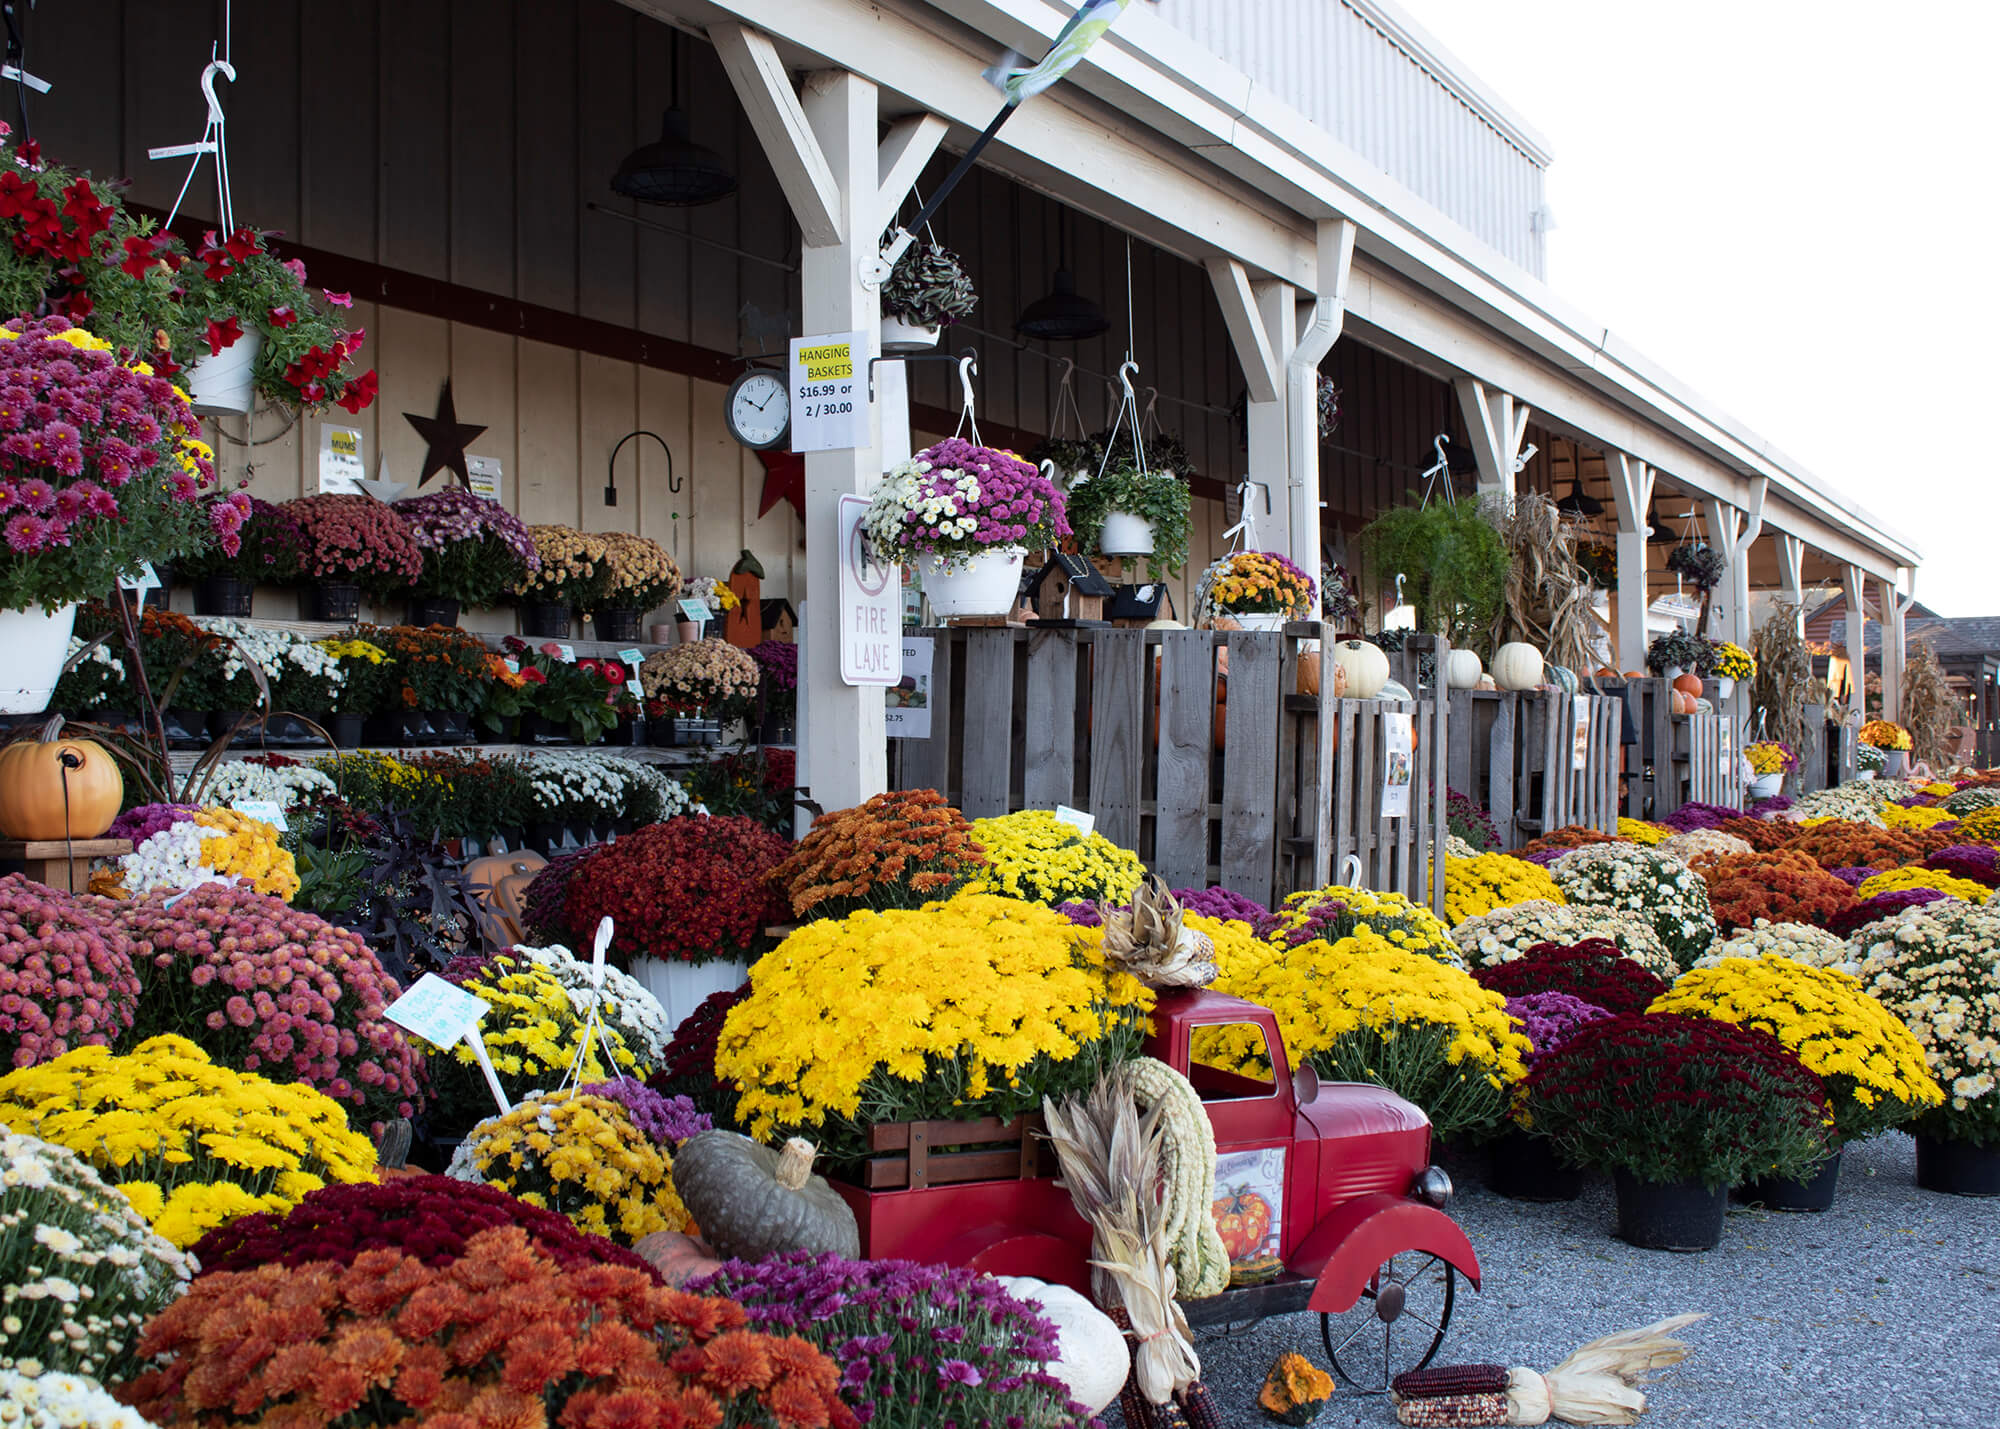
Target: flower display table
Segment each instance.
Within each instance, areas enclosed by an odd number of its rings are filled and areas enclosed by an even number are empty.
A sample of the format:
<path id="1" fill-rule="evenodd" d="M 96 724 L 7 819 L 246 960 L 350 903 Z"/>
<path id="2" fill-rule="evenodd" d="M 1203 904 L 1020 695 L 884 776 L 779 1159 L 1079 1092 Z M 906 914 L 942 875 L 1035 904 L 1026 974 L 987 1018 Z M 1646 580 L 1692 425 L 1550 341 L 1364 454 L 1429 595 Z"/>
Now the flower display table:
<path id="1" fill-rule="evenodd" d="M 81 893 L 88 890 L 92 859 L 121 857 L 132 852 L 133 844 L 127 839 L 98 838 L 72 841 L 55 840 L 41 841 L 0 840 L 0 871 L 21 871 L 32 880 L 72 893 Z"/>

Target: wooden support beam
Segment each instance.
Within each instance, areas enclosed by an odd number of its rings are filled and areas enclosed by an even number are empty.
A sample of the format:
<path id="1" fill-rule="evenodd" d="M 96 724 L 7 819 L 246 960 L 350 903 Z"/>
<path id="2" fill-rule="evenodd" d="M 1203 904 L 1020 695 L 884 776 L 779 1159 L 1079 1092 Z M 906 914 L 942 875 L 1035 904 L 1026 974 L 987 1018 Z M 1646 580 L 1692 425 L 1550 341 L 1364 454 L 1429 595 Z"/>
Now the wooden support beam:
<path id="1" fill-rule="evenodd" d="M 1205 265 L 1220 306 L 1231 341 L 1244 374 L 1250 403 L 1270 403 L 1280 401 L 1283 365 L 1290 351 L 1277 352 L 1256 292 L 1243 264 L 1233 258 L 1211 257 Z M 1271 288 L 1285 288 L 1289 285 L 1271 284 Z"/>
<path id="2" fill-rule="evenodd" d="M 762 32 L 731 21 L 710 26 L 708 33 L 797 219 L 807 248 L 829 246 L 839 243 L 843 220 L 842 191 L 772 40 Z"/>
<path id="3" fill-rule="evenodd" d="M 1846 605 L 1845 634 L 1846 651 L 1849 664 L 1852 693 L 1849 704 L 1851 723 L 1859 723 L 1857 716 L 1865 718 L 1866 700 L 1865 677 L 1865 603 L 1868 574 L 1862 567 L 1850 565 L 1843 570 L 1843 591 Z"/>
<path id="4" fill-rule="evenodd" d="M 1803 582 L 1804 541 L 1799 537 L 1780 531 L 1775 534 L 1781 588 L 1785 602 L 1793 608 L 1795 628 L 1801 640 L 1804 636 L 1805 616 Z"/>
<path id="5" fill-rule="evenodd" d="M 1476 378 L 1461 376 L 1453 380 L 1478 464 L 1481 487 L 1504 492 L 1510 502 L 1515 488 L 1522 442 L 1532 410 L 1508 393 L 1491 388 Z"/>
<path id="6" fill-rule="evenodd" d="M 1606 462 L 1617 516 L 1617 607 L 1616 656 L 1620 670 L 1643 670 L 1647 640 L 1647 615 L 1650 602 L 1648 562 L 1649 552 L 1647 520 L 1658 473 L 1647 463 L 1621 452 Z"/>
<path id="7" fill-rule="evenodd" d="M 880 147 L 878 171 L 879 175 L 876 228 L 886 230 L 898 208 L 914 187 L 924 168 L 937 151 L 949 127 L 944 119 L 934 114 L 924 113 L 904 117 L 892 124 Z"/>

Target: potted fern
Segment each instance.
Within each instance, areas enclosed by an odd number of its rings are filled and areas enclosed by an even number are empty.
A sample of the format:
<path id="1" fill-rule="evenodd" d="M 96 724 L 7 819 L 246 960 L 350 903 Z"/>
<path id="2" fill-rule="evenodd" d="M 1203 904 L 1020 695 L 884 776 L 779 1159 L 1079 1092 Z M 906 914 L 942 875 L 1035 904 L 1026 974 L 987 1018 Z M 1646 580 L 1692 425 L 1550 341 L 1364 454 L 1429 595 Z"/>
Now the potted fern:
<path id="1" fill-rule="evenodd" d="M 939 244 L 919 238 L 902 254 L 881 291 L 883 353 L 923 351 L 937 345 L 940 328 L 970 316 L 977 306 L 977 295 L 959 257 Z"/>
<path id="2" fill-rule="evenodd" d="M 1143 471 L 1131 463 L 1121 463 L 1093 476 L 1078 474 L 1069 485 L 1069 521 L 1082 548 L 1095 547 L 1109 557 L 1146 557 L 1149 579 L 1157 581 L 1179 574 L 1187 558 L 1191 501 L 1189 487 L 1174 472 L 1160 470 Z"/>

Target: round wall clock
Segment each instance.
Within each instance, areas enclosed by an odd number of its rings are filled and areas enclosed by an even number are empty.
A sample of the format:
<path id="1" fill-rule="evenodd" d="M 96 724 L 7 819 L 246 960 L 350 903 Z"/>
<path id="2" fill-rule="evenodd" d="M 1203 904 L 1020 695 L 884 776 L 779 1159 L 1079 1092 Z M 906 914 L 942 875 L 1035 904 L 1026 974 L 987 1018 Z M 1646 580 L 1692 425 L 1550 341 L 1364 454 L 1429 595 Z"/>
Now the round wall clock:
<path id="1" fill-rule="evenodd" d="M 790 413 L 787 374 L 753 368 L 738 378 L 727 393 L 725 419 L 731 435 L 744 446 L 756 450 L 772 449 L 784 441 L 789 429 Z"/>

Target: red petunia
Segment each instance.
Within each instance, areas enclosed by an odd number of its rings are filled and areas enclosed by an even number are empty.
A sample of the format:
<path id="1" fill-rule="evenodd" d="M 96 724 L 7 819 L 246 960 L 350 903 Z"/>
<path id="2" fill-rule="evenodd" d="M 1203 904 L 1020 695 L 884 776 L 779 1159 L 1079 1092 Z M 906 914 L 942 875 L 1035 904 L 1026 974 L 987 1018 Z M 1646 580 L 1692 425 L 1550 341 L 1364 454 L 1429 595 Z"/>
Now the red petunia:
<path id="1" fill-rule="evenodd" d="M 281 330 L 289 328 L 298 321 L 298 313 L 289 304 L 268 308 L 268 315 L 273 325 Z"/>
<path id="2" fill-rule="evenodd" d="M 373 402 L 378 394 L 379 386 L 377 373 L 373 368 L 349 383 L 336 403 L 351 413 L 358 414 Z"/>
<path id="3" fill-rule="evenodd" d="M 206 337 L 211 355 L 218 355 L 224 350 L 232 345 L 243 336 L 243 331 L 238 319 L 233 315 L 226 318 L 220 323 L 212 319 L 208 322 Z"/>

